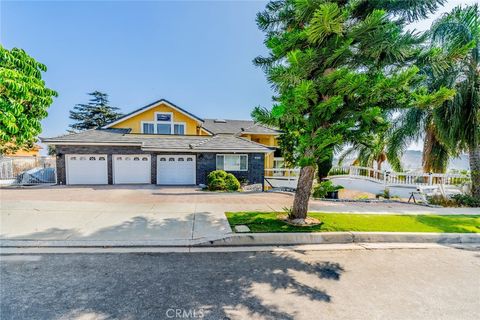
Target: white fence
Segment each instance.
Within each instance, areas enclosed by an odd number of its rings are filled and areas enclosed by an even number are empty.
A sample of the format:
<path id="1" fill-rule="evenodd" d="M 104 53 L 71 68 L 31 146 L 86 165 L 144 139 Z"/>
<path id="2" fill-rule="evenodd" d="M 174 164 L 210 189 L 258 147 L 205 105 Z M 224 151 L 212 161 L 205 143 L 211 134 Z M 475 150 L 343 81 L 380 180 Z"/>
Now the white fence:
<path id="1" fill-rule="evenodd" d="M 455 174 L 419 173 L 413 173 L 380 171 L 372 168 L 352 166 L 343 166 L 339 167 L 333 167 L 329 174 L 331 178 L 349 176 L 382 183 L 388 186 L 408 186 L 412 187 L 433 185 L 454 186 L 460 186 L 469 183 L 471 179 L 469 175 Z"/>
<path id="2" fill-rule="evenodd" d="M 416 188 L 420 186 L 433 186 L 460 187 L 470 182 L 470 176 L 459 174 L 439 174 L 394 172 L 382 171 L 367 167 L 351 166 L 339 166 L 332 168 L 329 174 L 329 178 L 357 178 L 383 184 L 387 187 L 411 187 Z M 283 169 L 265 169 L 265 179 L 266 185 L 272 188 L 286 188 L 295 189 L 298 182 L 299 168 L 291 169 Z"/>
<path id="3" fill-rule="evenodd" d="M 16 184 L 20 185 L 43 184 L 52 184 L 56 183 L 56 162 L 55 157 L 0 157 L 0 185 L 5 185 Z"/>
<path id="4" fill-rule="evenodd" d="M 265 178 L 266 186 L 273 188 L 281 188 L 296 189 L 298 181 L 298 177 L 300 170 L 299 168 L 291 169 L 280 168 L 278 169 L 265 169 Z"/>

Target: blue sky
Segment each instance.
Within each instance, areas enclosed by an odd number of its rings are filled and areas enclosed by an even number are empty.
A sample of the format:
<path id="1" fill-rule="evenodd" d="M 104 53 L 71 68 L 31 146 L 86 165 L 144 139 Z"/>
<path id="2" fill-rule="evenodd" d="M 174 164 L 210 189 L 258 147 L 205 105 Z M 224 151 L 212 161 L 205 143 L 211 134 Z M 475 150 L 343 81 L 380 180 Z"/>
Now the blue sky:
<path id="1" fill-rule="evenodd" d="M 264 35 L 256 28 L 255 15 L 264 8 L 266 1 L 206 1 L 202 2 L 170 1 L 135 2 L 121 1 L 2 1 L 0 3 L 0 41 L 5 48 L 19 47 L 24 49 L 35 58 L 49 67 L 44 77 L 48 86 L 58 91 L 59 95 L 50 109 L 48 118 L 43 121 L 43 136 L 52 136 L 64 133 L 70 122 L 68 112 L 75 104 L 85 102 L 88 98 L 86 93 L 95 90 L 104 91 L 110 95 L 111 104 L 119 107 L 126 113 L 161 98 L 166 98 L 200 117 L 219 118 L 248 119 L 253 107 L 259 105 L 270 107 L 272 92 L 262 71 L 252 64 L 253 57 L 266 53 L 263 43 Z M 452 0 L 431 19 L 411 26 L 421 30 L 427 29 L 434 18 L 458 4 L 475 2 L 471 0 Z"/>
<path id="2" fill-rule="evenodd" d="M 125 113 L 163 97 L 201 117 L 215 117 L 248 119 L 252 108 L 257 105 L 270 106 L 272 93 L 262 71 L 252 64 L 253 57 L 266 52 L 263 43 L 263 35 L 256 27 L 254 15 L 264 7 L 266 2 L 54 2 L 1 2 L 1 42 L 6 48 L 19 47 L 24 49 L 35 58 L 48 66 L 44 78 L 48 86 L 58 91 L 59 95 L 50 109 L 48 118 L 43 121 L 43 137 L 64 133 L 69 123 L 68 112 L 76 103 L 86 102 L 86 93 L 97 89 L 109 93 L 112 105 L 118 106 Z"/>

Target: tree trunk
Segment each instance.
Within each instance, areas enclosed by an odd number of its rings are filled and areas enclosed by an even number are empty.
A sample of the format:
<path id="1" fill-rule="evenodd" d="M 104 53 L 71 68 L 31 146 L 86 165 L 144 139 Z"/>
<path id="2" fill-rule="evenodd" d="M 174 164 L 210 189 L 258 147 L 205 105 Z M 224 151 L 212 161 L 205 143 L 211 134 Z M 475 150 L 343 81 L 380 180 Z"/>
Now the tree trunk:
<path id="1" fill-rule="evenodd" d="M 434 134 L 432 126 L 428 126 L 426 130 L 426 133 L 424 141 L 422 156 L 422 160 L 423 172 L 426 173 L 430 173 L 432 170 L 432 148 L 434 136 Z"/>
<path id="2" fill-rule="evenodd" d="M 480 200 L 480 146 L 477 144 L 475 144 L 469 147 L 469 161 L 471 174 L 472 184 L 472 196 Z"/>
<path id="3" fill-rule="evenodd" d="M 295 194 L 293 206 L 292 211 L 291 219 L 305 219 L 307 216 L 309 198 L 310 198 L 313 181 L 315 173 L 315 166 L 311 165 L 310 166 L 302 167 L 300 171 L 297 188 Z"/>

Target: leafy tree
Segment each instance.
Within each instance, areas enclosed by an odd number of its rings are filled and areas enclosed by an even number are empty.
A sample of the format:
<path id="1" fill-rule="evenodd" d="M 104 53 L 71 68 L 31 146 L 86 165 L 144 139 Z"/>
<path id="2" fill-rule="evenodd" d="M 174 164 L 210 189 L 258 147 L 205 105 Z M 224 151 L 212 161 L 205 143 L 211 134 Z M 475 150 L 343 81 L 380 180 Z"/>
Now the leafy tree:
<path id="1" fill-rule="evenodd" d="M 48 155 L 52 156 L 56 156 L 56 146 L 54 145 L 48 145 Z"/>
<path id="2" fill-rule="evenodd" d="M 480 15 L 479 8 L 476 4 L 471 6 L 454 8 L 450 13 L 446 14 L 434 23 L 432 27 L 432 39 L 433 43 L 444 48 L 448 52 L 464 49 L 468 49 L 465 58 L 458 60 L 441 74 L 444 81 L 450 83 L 455 87 L 457 92 L 454 99 L 445 103 L 433 113 L 439 139 L 450 149 L 458 152 L 463 151 L 468 151 L 472 181 L 472 195 L 480 200 Z"/>
<path id="3" fill-rule="evenodd" d="M 385 130 L 389 123 L 385 120 L 386 110 L 417 106 L 438 105 L 453 95 L 453 91 L 444 88 L 430 93 L 421 85 L 422 79 L 418 74 L 419 69 L 413 64 L 420 50 L 418 46 L 424 39 L 413 32 L 403 32 L 404 21 L 425 17 L 428 12 L 433 12 L 442 1 L 428 0 L 397 1 L 393 0 L 379 1 L 344 0 L 340 1 L 285 0 L 270 2 L 264 11 L 257 15 L 257 24 L 266 34 L 265 44 L 269 50 L 269 57 L 257 57 L 254 62 L 263 68 L 277 93 L 274 106 L 270 109 L 256 107 L 252 114 L 257 121 L 278 126 L 284 132 L 279 139 L 287 161 L 301 167 L 291 215 L 294 219 L 302 219 L 306 217 L 317 159 L 326 159 L 335 148 L 352 141 L 364 141 L 372 133 Z"/>
<path id="4" fill-rule="evenodd" d="M 99 91 L 95 91 L 87 94 L 91 96 L 91 98 L 87 104 L 77 104 L 70 113 L 70 119 L 71 119 L 77 122 L 69 126 L 73 129 L 81 131 L 82 130 L 94 129 L 99 128 L 117 119 L 123 115 L 118 112 L 119 108 L 115 107 L 109 105 L 108 95 Z"/>
<path id="5" fill-rule="evenodd" d="M 47 68 L 44 64 L 39 63 L 22 49 L 16 48 L 9 50 L 0 45 L 0 154 L 5 153 L 13 152 L 21 148 L 27 148 L 35 143 L 39 134 L 41 133 L 41 125 L 40 121 L 47 116 L 47 110 L 53 102 L 53 97 L 58 96 L 55 91 L 46 87 L 45 83 L 42 79 L 42 72 L 46 72 Z"/>
<path id="6" fill-rule="evenodd" d="M 424 142 L 422 154 L 422 163 L 423 171 L 427 173 L 444 173 L 447 169 L 448 162 L 452 154 L 444 144 L 440 142 L 438 135 L 437 127 L 435 123 L 433 115 L 436 109 L 432 107 L 424 108 L 412 108 L 404 112 L 397 118 L 393 120 L 394 124 L 387 148 L 387 156 L 389 162 L 396 171 L 402 171 L 402 167 L 399 160 L 404 151 L 408 148 L 411 143 L 418 140 L 423 139 Z"/>
<path id="7" fill-rule="evenodd" d="M 383 132 L 379 134 L 374 134 L 369 140 L 360 142 L 356 142 L 348 148 L 342 152 L 339 158 L 339 164 L 343 163 L 344 159 L 349 155 L 357 152 L 357 156 L 354 163 L 364 167 L 368 167 L 373 168 L 375 162 L 377 166 L 376 169 L 378 170 L 382 170 L 382 164 L 387 160 L 386 151 L 387 142 L 387 138 Z"/>
<path id="8" fill-rule="evenodd" d="M 424 172 L 444 173 L 447 169 L 448 162 L 449 158 L 458 154 L 458 151 L 448 147 L 442 140 L 440 131 L 442 126 L 439 120 L 438 114 L 441 109 L 436 106 L 428 106 L 421 108 L 413 108 L 401 111 L 400 116 L 391 120 L 393 127 L 388 134 L 389 138 L 387 152 L 390 163 L 397 172 L 402 170 L 399 160 L 404 150 L 406 150 L 411 143 L 420 139 L 424 139 L 424 144 L 422 162 Z M 428 33 L 429 40 L 423 52 L 419 54 L 416 64 L 420 67 L 420 72 L 424 77 L 424 85 L 431 91 L 435 91 L 442 87 L 455 87 L 455 81 L 451 74 L 451 70 L 455 68 L 468 54 L 471 48 L 471 44 L 467 44 L 456 46 L 444 46 L 436 41 L 433 41 L 431 32 Z"/>

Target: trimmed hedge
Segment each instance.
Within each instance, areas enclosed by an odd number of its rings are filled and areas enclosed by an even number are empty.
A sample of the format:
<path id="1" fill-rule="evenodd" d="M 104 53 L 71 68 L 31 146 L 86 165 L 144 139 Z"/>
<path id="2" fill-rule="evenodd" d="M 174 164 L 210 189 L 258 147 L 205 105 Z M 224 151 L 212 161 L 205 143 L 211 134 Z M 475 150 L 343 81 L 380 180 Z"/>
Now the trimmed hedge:
<path id="1" fill-rule="evenodd" d="M 237 178 L 232 174 L 226 172 L 222 170 L 217 170 L 209 173 L 207 177 L 208 189 L 212 191 L 236 191 L 240 188 L 240 184 Z"/>

